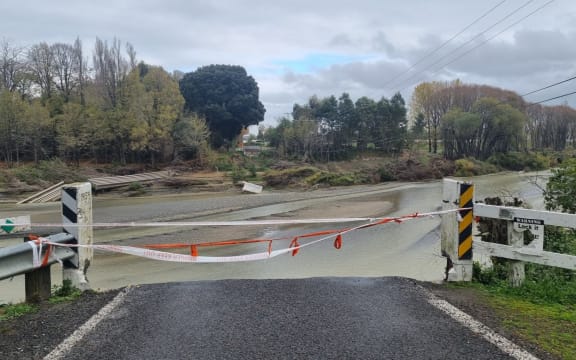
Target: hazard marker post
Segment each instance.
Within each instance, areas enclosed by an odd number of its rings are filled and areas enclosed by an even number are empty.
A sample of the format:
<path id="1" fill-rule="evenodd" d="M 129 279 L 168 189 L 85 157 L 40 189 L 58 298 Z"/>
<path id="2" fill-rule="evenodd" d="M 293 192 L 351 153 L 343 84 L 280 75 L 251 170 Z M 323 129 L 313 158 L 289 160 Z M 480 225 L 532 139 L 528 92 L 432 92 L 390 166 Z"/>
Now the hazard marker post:
<path id="1" fill-rule="evenodd" d="M 62 186 L 62 217 L 63 231 L 74 236 L 76 245 L 93 245 L 92 210 L 92 193 L 91 184 L 87 182 L 70 184 Z M 63 279 L 71 281 L 72 285 L 82 290 L 86 290 L 90 288 L 86 275 L 86 273 L 93 259 L 93 249 L 89 247 L 72 248 L 77 253 L 77 257 L 72 260 L 68 260 L 64 262 Z"/>
<path id="2" fill-rule="evenodd" d="M 456 212 L 451 212 L 443 215 L 443 220 L 441 226 L 441 247 L 442 255 L 447 258 L 446 275 L 445 280 L 450 281 L 471 281 L 473 264 L 472 255 L 473 206 L 474 188 L 472 184 L 450 179 L 444 179 L 443 186 L 443 210 L 464 209 Z"/>

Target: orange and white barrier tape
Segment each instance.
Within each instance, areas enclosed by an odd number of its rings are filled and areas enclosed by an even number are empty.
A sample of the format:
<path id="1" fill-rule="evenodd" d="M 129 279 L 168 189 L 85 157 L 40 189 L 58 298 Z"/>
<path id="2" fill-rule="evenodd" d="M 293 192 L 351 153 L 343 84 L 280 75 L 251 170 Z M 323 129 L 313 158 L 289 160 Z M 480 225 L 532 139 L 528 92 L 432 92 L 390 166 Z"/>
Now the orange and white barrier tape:
<path id="1" fill-rule="evenodd" d="M 333 218 L 325 219 L 309 219 L 291 220 L 287 219 L 269 220 L 249 220 L 227 221 L 202 221 L 180 222 L 117 222 L 101 223 L 79 224 L 67 224 L 67 227 L 91 227 L 95 228 L 110 227 L 168 227 L 172 226 L 183 227 L 189 226 L 193 227 L 214 226 L 246 226 L 283 225 L 315 224 L 330 223 L 341 223 L 350 222 L 373 221 L 378 218 Z M 62 227 L 62 223 L 33 223 L 28 225 L 35 227 Z M 14 222 L 13 226 L 21 225 Z"/>
<path id="2" fill-rule="evenodd" d="M 44 243 L 53 246 L 78 247 L 87 247 L 97 250 L 132 255 L 155 260 L 185 263 L 220 263 L 264 260 L 288 253 L 295 255 L 301 249 L 329 239 L 334 238 L 334 248 L 341 249 L 343 241 L 343 235 L 350 232 L 370 227 L 391 223 L 401 223 L 419 218 L 436 216 L 463 210 L 462 208 L 442 211 L 423 213 L 417 213 L 405 216 L 370 219 L 368 223 L 345 229 L 320 231 L 301 235 L 294 237 L 289 247 L 276 250 L 272 250 L 272 239 L 225 241 L 196 244 L 167 244 L 149 245 L 144 248 L 132 246 L 108 245 L 81 245 L 53 243 L 44 238 L 39 238 L 40 244 Z M 268 249 L 264 252 L 232 256 L 198 256 L 198 246 L 214 246 L 233 245 L 245 243 L 255 243 L 257 242 L 268 242 Z M 225 225 L 245 225 L 270 224 L 270 221 L 239 221 L 235 222 L 203 222 L 181 223 L 176 224 L 195 224 L 195 226 L 203 226 L 197 224 L 211 224 L 206 226 Z M 191 255 L 154 250 L 154 248 L 174 248 L 176 247 L 191 247 Z M 279 220 L 276 224 L 295 224 L 309 223 L 313 220 Z M 343 219 L 318 219 L 321 223 L 336 222 L 344 222 Z M 302 244 L 297 241 L 301 239 L 310 238 L 322 236 L 321 238 Z M 157 224 L 173 224 L 175 223 L 153 223 Z M 357 222 L 360 218 L 353 218 Z"/>
<path id="3" fill-rule="evenodd" d="M 52 252 L 52 243 L 43 238 L 38 237 L 31 234 L 30 239 L 31 240 L 26 242 L 32 249 L 33 263 L 33 267 L 36 268 L 42 267 L 47 265 Z M 43 247 L 46 243 L 47 247 L 43 259 L 40 259 L 42 255 Z"/>

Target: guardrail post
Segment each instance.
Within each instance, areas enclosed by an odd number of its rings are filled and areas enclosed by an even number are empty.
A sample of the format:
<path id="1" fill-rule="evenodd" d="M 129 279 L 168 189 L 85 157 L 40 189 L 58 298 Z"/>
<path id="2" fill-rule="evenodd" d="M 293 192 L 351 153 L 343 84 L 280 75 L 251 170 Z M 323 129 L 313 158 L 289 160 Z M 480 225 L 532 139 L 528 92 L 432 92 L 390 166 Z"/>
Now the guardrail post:
<path id="1" fill-rule="evenodd" d="M 525 264 L 523 261 L 513 260 L 509 260 L 509 280 L 511 285 L 515 287 L 521 286 L 525 278 Z M 524 246 L 524 233 L 514 230 L 514 223 L 511 221 L 507 221 L 507 239 L 508 245 L 516 248 L 520 248 Z"/>
<path id="2" fill-rule="evenodd" d="M 29 303 L 36 303 L 51 297 L 51 272 L 49 264 L 48 266 L 43 266 L 38 268 L 33 271 L 25 273 L 25 300 Z M 26 242 L 31 240 L 28 236 L 23 239 Z"/>
<path id="3" fill-rule="evenodd" d="M 471 281 L 473 264 L 472 255 L 472 238 L 473 216 L 472 209 L 456 212 L 451 212 L 442 216 L 441 231 L 441 247 L 442 255 L 447 257 L 446 275 L 445 281 Z M 443 210 L 450 210 L 462 208 L 471 208 L 473 204 L 474 189 L 472 184 L 461 182 L 451 179 L 444 179 L 443 186 Z"/>
<path id="4" fill-rule="evenodd" d="M 92 212 L 92 195 L 90 183 L 77 183 L 64 185 L 62 189 L 62 214 L 63 230 L 68 233 L 74 236 L 76 244 L 81 245 L 93 245 Z M 70 280 L 74 286 L 82 290 L 86 290 L 90 288 L 86 275 L 86 273 L 93 259 L 93 248 L 79 247 L 74 249 L 78 255 L 76 261 L 68 261 L 64 262 L 63 275 L 63 280 Z"/>

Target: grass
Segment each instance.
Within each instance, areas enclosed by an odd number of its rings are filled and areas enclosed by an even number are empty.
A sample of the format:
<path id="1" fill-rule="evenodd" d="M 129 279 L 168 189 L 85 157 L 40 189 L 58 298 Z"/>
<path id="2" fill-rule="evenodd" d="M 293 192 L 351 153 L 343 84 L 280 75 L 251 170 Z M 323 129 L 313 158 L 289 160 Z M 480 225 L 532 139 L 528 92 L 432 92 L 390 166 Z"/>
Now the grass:
<path id="1" fill-rule="evenodd" d="M 23 315 L 37 311 L 38 307 L 34 305 L 26 303 L 21 303 L 17 304 L 12 304 L 4 305 L 0 306 L 0 321 L 13 319 L 19 317 Z"/>
<path id="2" fill-rule="evenodd" d="M 491 305 L 502 320 L 503 327 L 515 333 L 520 337 L 539 346 L 543 350 L 565 359 L 576 359 L 576 308 L 572 305 L 565 305 L 545 303 L 536 303 L 510 295 L 490 292 L 488 298 Z"/>
<path id="3" fill-rule="evenodd" d="M 52 304 L 56 304 L 64 302 L 68 302 L 77 299 L 82 293 L 82 291 L 72 285 L 71 280 L 64 280 L 62 286 L 54 286 L 52 289 L 52 295 L 49 299 L 48 302 Z M 30 313 L 36 312 L 39 308 L 38 305 L 27 303 L 20 303 L 16 304 L 12 304 L 0 305 L 0 321 L 13 319 Z"/>
<path id="4" fill-rule="evenodd" d="M 49 302 L 54 304 L 56 303 L 60 303 L 74 300 L 80 296 L 81 296 L 82 292 L 81 290 L 73 286 L 70 280 L 63 280 L 62 286 L 54 286 L 52 290 L 52 295 L 49 300 Z"/>
<path id="5" fill-rule="evenodd" d="M 506 270 L 506 263 L 486 270 L 475 264 L 473 273 L 475 282 L 465 285 L 474 288 L 481 293 L 501 321 L 502 326 L 519 337 L 558 357 L 568 359 L 576 359 L 576 280 L 570 271 L 531 264 L 527 264 L 527 278 L 522 286 L 516 287 L 510 286 L 505 278 Z"/>

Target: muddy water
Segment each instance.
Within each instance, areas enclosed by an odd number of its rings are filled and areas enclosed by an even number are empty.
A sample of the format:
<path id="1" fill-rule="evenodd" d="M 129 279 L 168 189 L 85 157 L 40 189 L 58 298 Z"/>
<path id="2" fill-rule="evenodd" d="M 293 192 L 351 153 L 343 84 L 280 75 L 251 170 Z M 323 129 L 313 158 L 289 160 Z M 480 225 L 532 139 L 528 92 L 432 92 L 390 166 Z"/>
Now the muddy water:
<path id="1" fill-rule="evenodd" d="M 400 276 L 432 281 L 442 280 L 445 261 L 440 255 L 439 218 L 428 218 L 408 221 L 401 224 L 393 223 L 361 230 L 344 235 L 342 249 L 336 250 L 333 246 L 333 241 L 329 240 L 303 249 L 295 256 L 285 255 L 266 261 L 220 264 L 183 264 L 153 261 L 130 256 L 102 253 L 96 253 L 93 265 L 87 274 L 93 289 L 108 289 L 134 284 L 179 281 L 243 278 L 295 278 L 325 276 Z M 333 198 L 310 199 L 255 208 L 205 217 L 214 220 L 234 220 L 256 218 L 266 216 L 295 216 L 296 212 L 302 217 L 340 217 L 397 216 L 420 212 L 435 211 L 441 207 L 442 183 L 434 182 L 375 188 L 371 192 L 344 195 Z M 476 183 L 477 200 L 489 196 L 517 196 L 525 199 L 535 207 L 542 207 L 542 198 L 539 187 L 532 183 L 533 174 L 510 173 L 466 179 Z M 334 226 L 297 226 L 267 227 L 258 231 L 265 238 L 289 237 Z M 23 297 L 23 276 L 0 282 L 0 303 L 20 301 Z M 267 250 L 258 245 L 240 247 L 203 250 L 203 255 L 221 256 L 233 255 L 237 252 L 257 252 Z M 36 211 L 49 222 L 55 215 L 50 212 L 50 205 Z M 54 283 L 61 283 L 60 266 L 54 265 L 52 273 Z M 274 244 L 274 249 L 288 247 L 289 241 L 279 241 Z M 114 240 L 113 231 L 108 231 L 108 240 Z M 122 206 L 131 204 L 131 200 L 122 200 Z"/>

